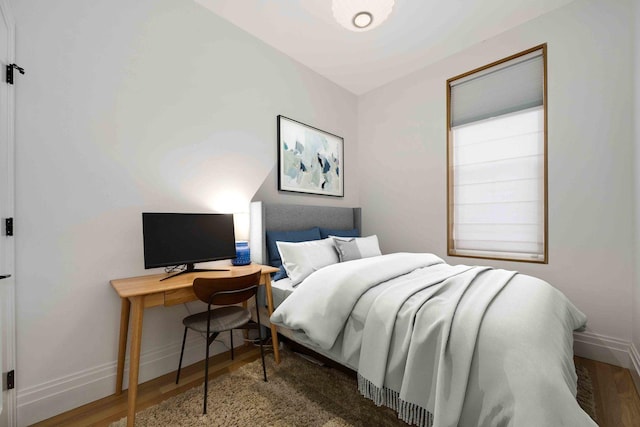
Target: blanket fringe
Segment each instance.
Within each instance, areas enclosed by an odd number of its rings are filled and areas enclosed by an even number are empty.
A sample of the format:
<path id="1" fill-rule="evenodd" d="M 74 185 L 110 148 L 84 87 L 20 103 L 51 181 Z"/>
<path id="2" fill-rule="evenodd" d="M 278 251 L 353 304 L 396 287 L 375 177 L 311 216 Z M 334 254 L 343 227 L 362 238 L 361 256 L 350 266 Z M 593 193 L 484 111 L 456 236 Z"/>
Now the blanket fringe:
<path id="1" fill-rule="evenodd" d="M 387 406 L 398 413 L 398 418 L 409 424 L 415 425 L 419 427 L 433 427 L 433 415 L 424 408 L 412 403 L 405 401 L 399 397 L 399 393 L 386 387 L 378 387 L 365 378 L 358 374 L 358 388 L 360 393 L 365 397 L 373 401 L 378 406 Z"/>

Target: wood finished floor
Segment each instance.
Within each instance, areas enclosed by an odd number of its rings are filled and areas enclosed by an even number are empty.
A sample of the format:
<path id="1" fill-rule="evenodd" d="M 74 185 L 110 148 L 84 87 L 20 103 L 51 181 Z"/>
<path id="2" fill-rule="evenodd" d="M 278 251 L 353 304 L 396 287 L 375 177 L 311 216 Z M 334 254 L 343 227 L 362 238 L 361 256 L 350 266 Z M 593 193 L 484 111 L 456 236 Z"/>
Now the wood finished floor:
<path id="1" fill-rule="evenodd" d="M 575 365 L 583 365 L 588 369 L 593 383 L 596 407 L 600 427 L 640 427 L 640 398 L 635 388 L 629 370 L 615 366 L 587 359 L 575 357 Z M 61 426 L 70 427 L 107 426 L 125 416 L 127 411 L 127 395 L 126 391 L 119 396 L 112 395 L 36 424 L 38 427 Z M 175 372 L 163 376 L 139 385 L 138 392 L 138 411 L 151 406 L 200 384 L 204 373 L 201 362 L 182 369 L 181 384 L 175 386 Z M 237 369 L 243 365 L 259 358 L 259 349 L 251 347 L 237 348 L 235 361 L 231 361 L 228 352 L 212 357 L 210 364 L 210 379 Z M 267 357 L 273 357 L 270 353 Z"/>
<path id="2" fill-rule="evenodd" d="M 579 357 L 574 357 L 576 365 L 581 365 L 588 368 L 593 385 L 599 427 L 640 427 L 640 399 L 629 370 L 619 367 Z"/>

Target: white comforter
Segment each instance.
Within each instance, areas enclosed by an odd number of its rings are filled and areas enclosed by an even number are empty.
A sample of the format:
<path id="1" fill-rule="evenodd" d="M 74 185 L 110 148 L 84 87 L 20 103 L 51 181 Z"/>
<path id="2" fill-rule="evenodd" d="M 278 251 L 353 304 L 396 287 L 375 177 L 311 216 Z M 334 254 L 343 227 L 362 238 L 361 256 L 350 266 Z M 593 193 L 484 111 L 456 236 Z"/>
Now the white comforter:
<path id="1" fill-rule="evenodd" d="M 573 426 L 596 425 L 579 407 L 575 399 L 576 379 L 572 357 L 572 331 L 584 325 L 586 318 L 560 292 L 541 280 L 511 272 L 484 267 L 450 266 L 434 255 L 399 253 L 328 266 L 312 274 L 273 313 L 271 320 L 275 324 L 304 332 L 309 339 L 324 350 L 344 346 L 339 340 L 348 338 L 359 343 L 358 377 L 360 391 L 368 398 L 397 410 L 401 419 L 422 426 Z M 353 328 L 351 316 L 357 312 L 363 320 L 364 328 Z"/>

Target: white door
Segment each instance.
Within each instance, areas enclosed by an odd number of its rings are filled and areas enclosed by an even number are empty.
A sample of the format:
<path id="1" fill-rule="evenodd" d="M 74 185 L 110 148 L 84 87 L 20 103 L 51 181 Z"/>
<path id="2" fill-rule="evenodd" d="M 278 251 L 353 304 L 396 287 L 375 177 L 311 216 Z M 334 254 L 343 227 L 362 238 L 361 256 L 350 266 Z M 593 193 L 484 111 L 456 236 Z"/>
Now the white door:
<path id="1" fill-rule="evenodd" d="M 15 368 L 15 328 L 14 303 L 15 299 L 14 250 L 14 237 L 8 236 L 5 227 L 7 218 L 13 218 L 14 202 L 14 86 L 7 84 L 6 66 L 13 63 L 14 57 L 14 27 L 7 0 L 0 0 L 0 164 L 0 334 L 0 365 L 2 373 L 2 396 L 0 414 L 0 427 L 13 426 L 17 424 L 15 416 L 16 394 L 15 389 L 8 389 L 7 373 Z"/>

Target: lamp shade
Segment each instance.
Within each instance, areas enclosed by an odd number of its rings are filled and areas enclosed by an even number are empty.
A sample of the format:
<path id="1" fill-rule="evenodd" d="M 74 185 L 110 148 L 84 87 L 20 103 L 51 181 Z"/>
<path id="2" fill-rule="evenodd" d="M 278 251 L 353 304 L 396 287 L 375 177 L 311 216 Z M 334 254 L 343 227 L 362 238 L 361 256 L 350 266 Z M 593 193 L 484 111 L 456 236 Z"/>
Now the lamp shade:
<path id="1" fill-rule="evenodd" d="M 245 241 L 249 239 L 250 217 L 248 212 L 237 212 L 233 214 L 234 221 L 235 239 L 241 241 Z"/>
<path id="2" fill-rule="evenodd" d="M 387 19 L 393 8 L 394 4 L 394 0 L 332 0 L 332 8 L 333 14 L 338 23 L 349 30 L 359 32 L 370 30 L 378 26 Z"/>

